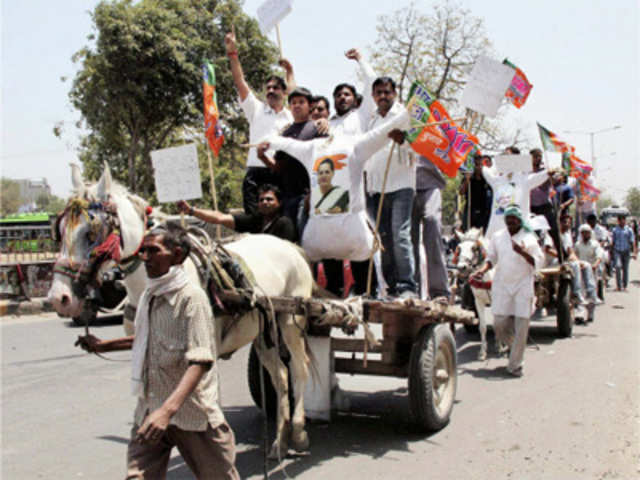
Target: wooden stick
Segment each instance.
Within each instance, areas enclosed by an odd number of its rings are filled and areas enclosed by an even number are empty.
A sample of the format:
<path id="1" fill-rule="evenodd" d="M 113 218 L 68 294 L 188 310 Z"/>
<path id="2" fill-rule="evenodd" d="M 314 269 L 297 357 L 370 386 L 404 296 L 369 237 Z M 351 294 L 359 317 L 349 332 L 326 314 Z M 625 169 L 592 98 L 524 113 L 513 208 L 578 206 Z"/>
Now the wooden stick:
<path id="1" fill-rule="evenodd" d="M 242 148 L 256 148 L 261 144 L 253 144 L 247 143 L 249 144 L 240 144 L 239 146 Z"/>
<path id="2" fill-rule="evenodd" d="M 210 149 L 207 144 L 205 147 L 207 152 L 208 160 L 208 165 L 210 177 L 210 187 L 214 210 L 218 211 L 217 194 L 215 183 L 215 177 L 213 167 L 213 163 Z M 216 227 L 216 236 L 218 241 L 222 240 L 221 239 L 221 227 L 219 223 Z"/>
<path id="3" fill-rule="evenodd" d="M 279 27 L 279 24 L 276 24 L 275 28 L 276 30 L 277 40 L 280 54 L 280 58 L 283 58 L 282 44 L 281 39 Z"/>
<path id="4" fill-rule="evenodd" d="M 413 120 L 411 120 L 411 124 L 414 125 L 420 125 L 426 127 L 431 126 L 435 126 L 447 123 L 464 121 L 467 118 L 463 117 L 462 118 L 454 119 L 448 119 L 436 122 L 426 123 L 421 122 Z"/>
<path id="5" fill-rule="evenodd" d="M 382 209 L 387 179 L 394 150 L 395 150 L 396 144 L 394 141 L 387 160 L 383 181 L 380 200 L 379 201 L 375 227 L 374 232 L 375 238 L 378 239 L 378 231 L 381 218 Z M 366 295 L 369 296 L 371 292 L 371 288 L 373 268 L 373 257 L 375 253 L 373 249 L 370 255 L 368 269 L 367 284 Z"/>
<path id="6" fill-rule="evenodd" d="M 186 227 L 184 212 L 182 210 L 180 213 L 180 223 L 182 228 L 185 229 Z"/>

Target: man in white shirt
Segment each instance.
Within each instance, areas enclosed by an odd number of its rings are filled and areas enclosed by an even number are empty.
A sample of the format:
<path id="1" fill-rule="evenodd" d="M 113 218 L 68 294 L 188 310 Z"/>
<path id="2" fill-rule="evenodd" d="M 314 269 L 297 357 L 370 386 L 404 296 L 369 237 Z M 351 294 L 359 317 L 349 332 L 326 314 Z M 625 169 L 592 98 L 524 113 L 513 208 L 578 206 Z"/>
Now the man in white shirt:
<path id="1" fill-rule="evenodd" d="M 579 227 L 579 238 L 575 245 L 574 249 L 579 261 L 582 278 L 587 286 L 587 292 L 591 292 L 589 299 L 596 303 L 600 303 L 596 296 L 596 290 L 595 273 L 601 270 L 602 263 L 604 258 L 604 252 L 598 241 L 592 237 L 592 229 L 588 224 L 584 224 Z"/>
<path id="2" fill-rule="evenodd" d="M 561 216 L 560 221 L 561 242 L 562 242 L 564 258 L 567 262 L 573 273 L 572 286 L 573 294 L 580 304 L 586 304 L 587 302 L 584 298 L 582 291 L 583 281 L 589 302 L 596 303 L 596 287 L 592 272 L 590 268 L 586 268 L 580 263 L 573 240 L 572 233 L 572 218 L 570 214 L 566 213 Z"/>
<path id="3" fill-rule="evenodd" d="M 320 189 L 312 187 L 310 217 L 302 236 L 302 246 L 311 261 L 331 259 L 341 261 L 345 259 L 350 260 L 355 283 L 354 290 L 357 295 L 364 294 L 366 290 L 368 261 L 373 247 L 373 237 L 366 220 L 363 180 L 363 171 L 367 160 L 388 144 L 390 134 L 395 140 L 409 125 L 409 116 L 404 108 L 398 115 L 389 115 L 384 122 L 367 132 L 356 136 L 337 135 L 335 138 L 310 140 L 305 142 L 276 135 L 266 138 L 264 147 L 283 151 L 296 158 L 307 168 L 313 183 L 319 184 L 319 178 L 322 174 L 321 166 L 329 163 L 333 165 L 329 169 L 332 184 L 348 191 L 348 199 L 344 208 L 334 211 L 319 210 L 316 207 L 324 198 Z"/>
<path id="4" fill-rule="evenodd" d="M 386 168 L 390 152 L 394 147 L 393 156 L 390 161 L 378 231 L 384 249 L 381 254 L 383 275 L 388 287 L 387 294 L 405 297 L 417 296 L 417 287 L 415 278 L 415 268 L 411 238 L 411 218 L 415 189 L 415 166 L 414 155 L 407 143 L 393 147 L 394 143 L 391 139 L 385 147 L 374 154 L 368 161 L 365 169 L 367 193 L 367 209 L 371 222 L 375 224 L 382 192 Z M 402 112 L 405 107 L 396 101 L 396 83 L 389 77 L 379 77 L 372 84 L 373 97 L 378 107 L 366 129 L 371 130 L 382 123 L 390 116 L 394 116 Z"/>
<path id="5" fill-rule="evenodd" d="M 606 243 L 610 243 L 611 239 L 611 235 L 609 231 L 597 222 L 597 217 L 595 213 L 587 215 L 586 220 L 587 224 L 592 228 L 593 235 L 598 242 L 602 245 Z"/>
<path id="6" fill-rule="evenodd" d="M 336 112 L 329 120 L 330 135 L 341 135 L 352 136 L 361 134 L 367 130 L 367 125 L 373 114 L 375 109 L 375 104 L 369 89 L 376 78 L 375 73 L 371 67 L 362 57 L 358 49 L 352 48 L 345 53 L 348 59 L 355 60 L 359 63 L 363 77 L 364 91 L 362 99 L 362 103 L 358 106 L 357 101 L 357 93 L 355 87 L 346 83 L 342 83 L 336 86 L 333 93 L 334 105 Z"/>
<path id="7" fill-rule="evenodd" d="M 249 123 L 249 143 L 256 144 L 269 135 L 277 133 L 293 122 L 293 117 L 289 110 L 284 107 L 284 100 L 287 89 L 287 83 L 281 78 L 274 75 L 270 76 L 265 84 L 266 96 L 266 103 L 258 100 L 247 84 L 238 56 L 235 33 L 230 31 L 225 37 L 226 52 L 229 59 L 234 83 L 240 99 L 240 105 Z M 258 189 L 261 184 L 276 183 L 272 173 L 258 157 L 256 148 L 250 148 L 246 165 L 247 169 L 242 187 L 244 211 L 248 214 L 257 213 L 258 197 Z M 290 63 L 283 59 L 280 63 L 287 71 L 288 79 L 294 79 Z M 268 152 L 271 158 L 275 152 Z"/>
<path id="8" fill-rule="evenodd" d="M 523 213 L 517 205 L 510 205 L 505 210 L 504 214 L 506 229 L 499 230 L 490 240 L 488 251 L 488 261 L 473 275 L 481 278 L 494 264 L 496 268 L 491 289 L 492 299 L 492 312 L 494 316 L 494 328 L 497 339 L 510 346 L 510 353 L 507 371 L 511 374 L 519 377 L 523 375 L 524 353 L 526 346 L 530 318 L 534 303 L 534 285 L 535 273 L 542 265 L 544 258 L 536 237 L 523 217 Z"/>

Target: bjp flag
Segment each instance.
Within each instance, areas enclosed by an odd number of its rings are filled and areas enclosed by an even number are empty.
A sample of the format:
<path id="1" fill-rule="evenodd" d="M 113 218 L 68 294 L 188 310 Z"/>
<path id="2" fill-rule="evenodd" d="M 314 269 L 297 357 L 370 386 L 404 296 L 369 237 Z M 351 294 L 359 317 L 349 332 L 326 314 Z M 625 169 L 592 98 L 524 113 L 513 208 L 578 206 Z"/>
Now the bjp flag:
<path id="1" fill-rule="evenodd" d="M 464 130 L 453 122 L 445 108 L 418 82 L 414 82 L 409 93 L 409 101 L 407 107 L 410 118 L 410 129 L 406 134 L 407 139 L 414 151 L 428 159 L 446 175 L 453 178 L 477 145 L 479 139 Z M 429 125 L 429 123 L 444 122 L 438 125 Z"/>
<path id="2" fill-rule="evenodd" d="M 212 64 L 206 59 L 203 68 L 203 89 L 205 136 L 211 149 L 217 157 L 224 141 L 224 137 L 223 132 L 218 122 L 219 114 L 217 104 L 215 70 Z"/>

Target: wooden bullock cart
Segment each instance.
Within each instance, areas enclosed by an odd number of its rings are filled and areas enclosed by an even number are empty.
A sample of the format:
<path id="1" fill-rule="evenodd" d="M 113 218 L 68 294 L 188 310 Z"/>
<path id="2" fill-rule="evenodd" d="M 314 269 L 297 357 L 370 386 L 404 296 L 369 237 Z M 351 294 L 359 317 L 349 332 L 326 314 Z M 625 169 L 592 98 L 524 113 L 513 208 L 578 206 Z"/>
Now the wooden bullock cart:
<path id="1" fill-rule="evenodd" d="M 361 299 L 339 300 L 316 298 L 258 297 L 257 301 L 266 309 L 272 309 L 277 312 L 306 315 L 310 325 L 310 335 L 320 335 L 329 336 L 331 328 L 339 328 L 348 333 L 354 333 L 358 326 L 365 330 L 365 338 L 331 338 L 331 348 L 335 373 L 361 374 L 407 378 L 410 414 L 413 422 L 419 430 L 434 431 L 442 428 L 448 423 L 454 402 L 457 388 L 457 362 L 456 345 L 450 326 L 455 323 L 472 324 L 477 321 L 473 313 L 445 302 L 410 300 L 402 302 L 388 302 Z M 256 356 L 251 354 L 249 364 L 249 377 L 250 389 L 255 402 L 260 405 L 260 390 L 256 373 L 260 367 Z M 224 292 L 221 299 L 226 303 L 243 302 L 247 299 L 238 293 Z M 370 324 L 380 324 L 382 328 L 382 338 L 375 338 L 370 328 Z M 373 360 L 368 358 L 369 353 L 380 358 Z M 344 358 L 344 353 L 351 354 L 351 358 Z"/>

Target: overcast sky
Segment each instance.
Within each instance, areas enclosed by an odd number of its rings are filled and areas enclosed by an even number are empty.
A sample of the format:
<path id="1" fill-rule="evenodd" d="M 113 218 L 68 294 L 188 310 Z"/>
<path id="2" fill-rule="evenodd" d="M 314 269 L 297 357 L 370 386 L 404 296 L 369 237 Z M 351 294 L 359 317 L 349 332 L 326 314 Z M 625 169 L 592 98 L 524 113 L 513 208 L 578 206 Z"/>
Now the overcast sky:
<path id="1" fill-rule="evenodd" d="M 461 4 L 483 19 L 498 61 L 506 57 L 523 69 L 534 87 L 526 105 L 519 112 L 510 106 L 509 119 L 513 124 L 524 125 L 535 146 L 540 146 L 534 122 L 539 122 L 577 147 L 578 156 L 591 161 L 590 135 L 565 133 L 565 131 L 598 131 L 619 125 L 623 128 L 594 135 L 600 187 L 619 201 L 630 186 L 640 186 L 640 161 L 638 65 L 639 61 L 638 2 L 634 0 L 599 1 L 577 0 L 525 0 L 518 2 L 499 0 L 468 1 Z M 62 83 L 60 77 L 73 77 L 75 68 L 71 61 L 72 54 L 86 44 L 86 37 L 91 31 L 89 12 L 97 2 L 86 0 L 66 0 L 62 2 L 3 0 L 2 5 L 2 176 L 13 178 L 47 178 L 56 195 L 68 196 L 71 184 L 68 163 L 76 159 L 77 134 L 72 125 L 79 117 L 68 104 L 69 81 Z M 294 64 L 298 83 L 328 96 L 335 84 L 342 81 L 357 82 L 353 64 L 344 58 L 343 52 L 354 45 L 364 51 L 375 42 L 377 17 L 407 5 L 406 1 L 352 0 L 326 0 L 322 2 L 295 0 L 293 12 L 280 24 L 284 53 Z M 52 129 L 57 121 L 65 121 L 64 140 L 53 137 Z M 244 9 L 253 16 L 262 0 L 246 0 Z M 417 7 L 428 13 L 434 1 L 415 1 Z"/>

